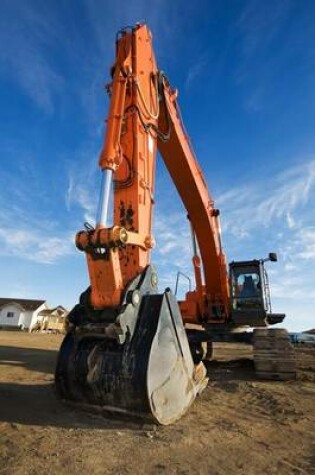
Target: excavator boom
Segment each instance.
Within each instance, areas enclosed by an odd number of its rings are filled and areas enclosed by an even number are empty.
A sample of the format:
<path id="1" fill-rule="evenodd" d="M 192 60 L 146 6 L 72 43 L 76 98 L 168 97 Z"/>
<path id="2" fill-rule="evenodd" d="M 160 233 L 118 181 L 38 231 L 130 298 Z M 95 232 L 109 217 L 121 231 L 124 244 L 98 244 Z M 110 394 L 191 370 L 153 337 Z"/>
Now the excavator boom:
<path id="1" fill-rule="evenodd" d="M 182 313 L 184 320 L 193 323 L 199 323 L 204 320 L 216 319 L 222 322 L 226 320 L 228 314 L 229 292 L 226 259 L 222 249 L 219 216 L 219 210 L 214 207 L 214 201 L 210 194 L 203 174 L 195 156 L 188 136 L 182 121 L 179 106 L 177 102 L 177 91 L 173 91 L 165 77 L 162 81 L 166 110 L 159 116 L 159 128 L 163 130 L 168 123 L 170 140 L 166 141 L 158 139 L 158 147 L 175 186 L 187 211 L 193 232 L 197 239 L 204 271 L 204 286 L 202 282 L 202 276 L 196 280 L 196 291 L 187 296 L 187 300 L 181 304 Z M 195 258 L 194 267 L 198 266 L 200 260 Z"/>

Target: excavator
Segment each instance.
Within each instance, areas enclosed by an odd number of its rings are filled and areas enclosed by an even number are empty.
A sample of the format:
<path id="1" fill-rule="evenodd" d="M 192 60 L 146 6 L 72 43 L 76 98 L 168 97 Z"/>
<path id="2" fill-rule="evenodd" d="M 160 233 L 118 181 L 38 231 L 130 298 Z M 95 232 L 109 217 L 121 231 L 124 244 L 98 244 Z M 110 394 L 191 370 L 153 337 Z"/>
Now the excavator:
<path id="1" fill-rule="evenodd" d="M 164 72 L 158 69 L 152 44 L 152 35 L 146 24 L 137 24 L 118 32 L 116 39 L 116 58 L 111 70 L 111 81 L 107 88 L 110 100 L 104 143 L 99 160 L 102 176 L 100 196 L 95 228 L 88 222 L 76 236 L 76 247 L 86 255 L 90 284 L 68 316 L 68 328 L 58 355 L 55 376 L 55 386 L 59 398 L 82 406 L 147 419 L 163 425 L 171 424 L 184 415 L 197 396 L 207 386 L 208 380 L 204 360 L 211 358 L 213 342 L 243 342 L 253 345 L 254 364 L 258 378 L 282 380 L 296 378 L 294 352 L 286 330 L 269 327 L 283 321 L 285 314 L 272 313 L 268 277 L 264 262 L 278 260 L 274 252 L 265 258 L 227 264 L 221 241 L 220 212 L 215 206 L 181 118 L 177 90 L 172 88 Z M 149 258 L 155 243 L 152 233 L 156 156 L 158 150 L 161 156 L 186 210 L 192 238 L 192 262 L 195 284 L 179 302 L 170 288 L 159 292 L 157 271 Z"/>

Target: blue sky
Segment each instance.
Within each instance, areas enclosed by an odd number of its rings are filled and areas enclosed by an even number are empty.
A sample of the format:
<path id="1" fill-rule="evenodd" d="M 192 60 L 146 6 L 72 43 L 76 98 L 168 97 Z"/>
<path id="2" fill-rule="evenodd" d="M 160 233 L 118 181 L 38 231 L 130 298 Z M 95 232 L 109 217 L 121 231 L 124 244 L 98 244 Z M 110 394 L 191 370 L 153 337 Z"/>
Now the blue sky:
<path id="1" fill-rule="evenodd" d="M 286 325 L 291 329 L 303 329 L 315 326 L 315 214 L 314 210 L 315 158 L 315 47 L 314 24 L 315 5 L 313 1 L 275 0 L 271 1 L 239 0 L 194 1 L 138 0 L 119 1 L 73 0 L 66 1 L 2 0 L 0 8 L 0 131 L 1 135 L 0 216 L 1 296 L 44 298 L 52 305 L 61 304 L 71 308 L 88 282 L 85 258 L 74 246 L 74 236 L 85 220 L 94 221 L 100 181 L 97 159 L 102 144 L 104 119 L 107 113 L 108 101 L 104 89 L 114 57 L 115 33 L 121 27 L 141 21 L 147 22 L 152 31 L 158 63 L 179 90 L 179 99 L 185 124 L 217 205 L 221 210 L 224 247 L 229 260 L 261 258 L 271 251 L 279 252 L 279 263 L 269 265 L 274 310 L 287 313 Z M 177 269 L 191 274 L 189 231 L 183 208 L 160 159 L 157 168 L 155 231 L 157 246 L 152 258 L 159 268 L 161 286 L 174 285 Z"/>

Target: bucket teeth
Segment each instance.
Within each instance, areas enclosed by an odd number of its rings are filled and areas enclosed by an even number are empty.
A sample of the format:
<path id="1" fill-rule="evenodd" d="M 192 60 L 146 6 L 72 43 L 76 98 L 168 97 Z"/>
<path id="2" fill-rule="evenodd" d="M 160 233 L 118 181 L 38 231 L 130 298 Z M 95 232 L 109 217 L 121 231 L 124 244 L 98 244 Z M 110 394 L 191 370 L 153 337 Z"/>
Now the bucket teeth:
<path id="1" fill-rule="evenodd" d="M 206 368 L 202 362 L 199 363 L 199 364 L 195 366 L 194 373 L 193 377 L 196 385 L 196 386 L 201 389 L 197 392 L 200 393 L 207 385 L 208 381 Z"/>

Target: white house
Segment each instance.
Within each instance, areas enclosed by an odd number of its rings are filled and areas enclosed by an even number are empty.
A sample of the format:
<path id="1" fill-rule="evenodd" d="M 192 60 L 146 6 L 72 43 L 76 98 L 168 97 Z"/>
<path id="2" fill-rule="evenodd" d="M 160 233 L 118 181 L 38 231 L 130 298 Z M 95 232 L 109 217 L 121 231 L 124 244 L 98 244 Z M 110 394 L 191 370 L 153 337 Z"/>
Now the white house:
<path id="1" fill-rule="evenodd" d="M 0 298 L 0 328 L 4 329 L 8 328 L 17 329 L 30 330 L 34 324 L 38 321 L 38 314 L 42 311 L 48 309 L 47 301 L 43 300 L 19 299 L 13 298 Z"/>

